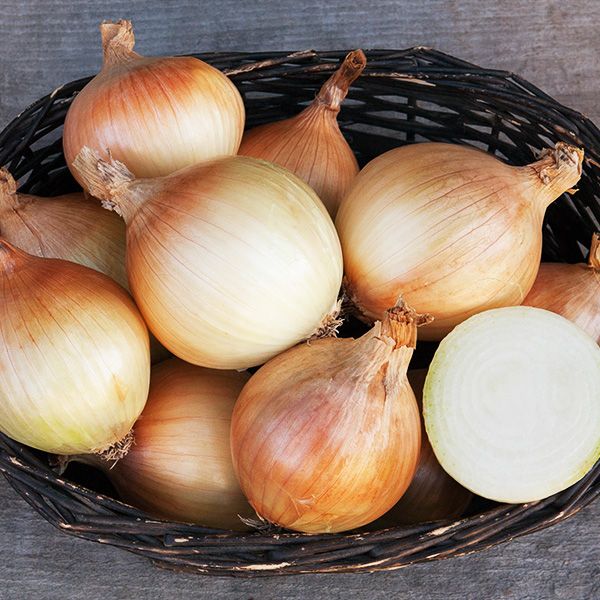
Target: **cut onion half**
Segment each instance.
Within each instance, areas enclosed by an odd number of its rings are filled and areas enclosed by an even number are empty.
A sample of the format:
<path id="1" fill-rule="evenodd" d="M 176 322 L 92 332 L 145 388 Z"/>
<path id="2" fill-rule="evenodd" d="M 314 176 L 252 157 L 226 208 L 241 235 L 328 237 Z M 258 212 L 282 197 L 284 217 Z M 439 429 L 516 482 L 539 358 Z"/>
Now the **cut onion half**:
<path id="1" fill-rule="evenodd" d="M 521 306 L 489 310 L 470 318 L 454 329 L 441 343 L 429 368 L 424 390 L 424 418 L 429 439 L 440 464 L 458 482 L 480 496 L 501 502 L 516 503 L 535 501 L 562 491 L 582 478 L 593 466 L 600 456 L 600 346 L 580 328 L 561 316 L 542 309 Z"/>

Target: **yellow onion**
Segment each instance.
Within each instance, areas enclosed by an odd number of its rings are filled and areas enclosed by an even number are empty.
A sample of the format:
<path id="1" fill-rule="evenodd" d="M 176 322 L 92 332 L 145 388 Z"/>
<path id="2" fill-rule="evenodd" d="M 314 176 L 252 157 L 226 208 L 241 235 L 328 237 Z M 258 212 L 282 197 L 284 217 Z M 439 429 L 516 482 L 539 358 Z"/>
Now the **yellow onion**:
<path id="1" fill-rule="evenodd" d="M 230 422 L 234 403 L 250 374 L 231 371 L 215 371 L 191 365 L 177 359 L 170 359 L 152 368 L 148 402 L 133 429 L 134 442 L 127 455 L 113 464 L 102 460 L 104 471 L 125 501 L 157 517 L 200 524 L 204 526 L 242 530 L 247 528 L 239 517 L 255 516 L 241 491 L 233 469 L 230 450 Z"/>
<path id="2" fill-rule="evenodd" d="M 437 460 L 429 442 L 427 435 L 423 434 L 421 440 L 421 447 L 417 469 L 410 485 L 398 503 L 380 519 L 388 526 L 399 524 L 410 524 L 428 521 L 457 518 L 463 514 L 472 499 L 473 495 L 470 491 L 463 487 L 445 472 Z M 408 378 L 416 397 L 419 408 L 422 412 L 422 395 L 427 369 L 420 369 L 408 371 Z"/>
<path id="3" fill-rule="evenodd" d="M 248 157 L 225 157 L 182 170 L 168 177 L 136 180 L 121 162 L 104 162 L 98 154 L 86 148 L 76 158 L 75 167 L 95 195 L 123 215 L 127 226 L 127 268 L 131 290 L 149 327 L 163 345 L 177 356 L 191 363 L 212 368 L 241 369 L 260 364 L 300 341 L 326 330 L 335 321 L 338 295 L 342 274 L 342 257 L 336 231 L 324 207 L 311 189 L 295 176 L 280 167 Z"/>
<path id="4" fill-rule="evenodd" d="M 421 428 L 418 408 L 406 374 L 416 341 L 417 325 L 426 320 L 404 305 L 388 310 L 383 319 L 359 339 L 326 338 L 298 346 L 269 361 L 251 378 L 242 391 L 233 412 L 231 434 L 233 463 L 242 489 L 257 514 L 268 521 L 287 528 L 310 533 L 344 531 L 371 522 L 391 508 L 406 490 L 414 474 L 419 454 Z"/>
<path id="5" fill-rule="evenodd" d="M 245 133 L 239 150 L 239 154 L 267 160 L 287 168 L 311 186 L 322 200 L 332 217 L 336 214 L 339 204 L 359 171 L 358 163 L 351 148 L 340 131 L 337 119 L 341 104 L 347 95 L 350 85 L 359 77 L 366 65 L 366 58 L 362 50 L 355 50 L 347 55 L 341 66 L 324 84 L 313 102 L 299 114 L 291 118 L 257 127 Z"/>
<path id="6" fill-rule="evenodd" d="M 125 223 L 117 214 L 104 210 L 99 203 L 80 193 L 75 193 L 49 198 L 17 193 L 15 181 L 7 170 L 0 168 L 0 234 L 4 240 L 30 254 L 41 257 L 62 259 L 81 264 L 103 273 L 128 290 L 128 284 L 125 263 Z M 152 363 L 158 362 L 171 354 L 150 335 Z"/>
<path id="7" fill-rule="evenodd" d="M 104 59 L 102 70 L 83 89 L 73 101 L 66 116 L 63 137 L 64 153 L 69 167 L 84 144 L 105 153 L 109 147 L 113 157 L 123 162 L 139 177 L 160 176 L 217 156 L 235 154 L 240 144 L 244 125 L 244 106 L 239 93 L 230 80 L 215 68 L 193 57 L 143 57 L 133 51 L 134 39 L 131 22 L 122 20 L 117 23 L 102 23 L 101 28 Z M 82 183 L 77 172 L 72 173 Z"/>
<path id="8" fill-rule="evenodd" d="M 0 169 L 0 234 L 4 240 L 33 255 L 48 258 L 55 258 L 76 262 L 106 274 L 122 286 L 127 288 L 127 277 L 125 267 L 125 224 L 119 216 L 103 209 L 99 203 L 87 198 L 81 193 L 74 193 L 51 198 L 45 198 L 17 193 L 15 181 L 6 169 Z"/>
<path id="9" fill-rule="evenodd" d="M 17 441 L 45 451 L 60 454 L 103 452 L 116 444 L 123 443 L 144 406 L 147 397 L 150 369 L 148 332 L 141 316 L 126 291 L 106 276 L 92 269 L 67 261 L 34 257 L 0 240 L 0 304 L 3 312 L 0 321 L 0 430 Z"/>
<path id="10" fill-rule="evenodd" d="M 432 314 L 435 320 L 422 330 L 421 339 L 439 340 L 456 325 L 471 315 L 486 309 L 521 304 L 533 284 L 540 262 L 542 238 L 541 231 L 544 214 L 548 205 L 580 179 L 583 151 L 560 142 L 535 163 L 522 167 L 509 166 L 491 155 L 469 147 L 442 143 L 421 143 L 394 149 L 374 159 L 362 170 L 342 204 L 336 220 L 344 255 L 347 292 L 366 320 L 381 318 L 386 308 L 394 305 L 400 294 L 418 311 Z"/>
<path id="11" fill-rule="evenodd" d="M 600 346 L 581 329 L 565 318 L 549 311 L 526 306 L 487 310 L 471 317 L 456 327 L 439 345 L 428 371 L 423 392 L 423 414 L 429 441 L 442 467 L 459 483 L 480 496 L 500 502 L 512 503 L 533 502 L 560 492 L 583 478 L 600 457 Z"/>
<path id="12" fill-rule="evenodd" d="M 542 263 L 533 286 L 522 304 L 526 305 L 546 309 L 561 315 L 577 324 L 600 344 L 600 234 L 593 234 L 588 264 L 578 264 Z"/>

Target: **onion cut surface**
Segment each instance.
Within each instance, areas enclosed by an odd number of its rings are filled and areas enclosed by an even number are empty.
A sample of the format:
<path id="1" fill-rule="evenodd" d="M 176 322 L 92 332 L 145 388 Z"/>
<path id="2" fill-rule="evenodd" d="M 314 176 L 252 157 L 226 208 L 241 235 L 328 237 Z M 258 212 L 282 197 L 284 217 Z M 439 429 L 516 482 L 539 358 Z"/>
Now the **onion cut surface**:
<path id="1" fill-rule="evenodd" d="M 545 310 L 529 307 L 511 307 L 491 310 L 469 318 L 442 341 L 430 366 L 424 389 L 424 417 L 429 440 L 442 467 L 463 486 L 484 497 L 501 502 L 516 503 L 539 500 L 565 489 L 579 480 L 590 470 L 600 455 L 600 349 L 592 338 L 565 318 Z"/>

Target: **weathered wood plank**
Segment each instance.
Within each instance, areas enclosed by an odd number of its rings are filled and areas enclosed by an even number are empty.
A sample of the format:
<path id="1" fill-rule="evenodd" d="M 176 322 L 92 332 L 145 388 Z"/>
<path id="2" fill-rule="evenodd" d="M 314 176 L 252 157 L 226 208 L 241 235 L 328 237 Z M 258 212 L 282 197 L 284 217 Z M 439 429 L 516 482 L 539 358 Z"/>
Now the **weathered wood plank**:
<path id="1" fill-rule="evenodd" d="M 0 550 L 2 554 L 0 565 L 0 599 L 5 600 L 55 600 L 137 599 L 170 600 L 185 598 L 234 598 L 263 600 L 368 598 L 372 600 L 386 600 L 391 597 L 407 600 L 451 600 L 512 598 L 522 600 L 592 600 L 600 597 L 600 503 L 595 504 L 564 523 L 486 552 L 424 565 L 416 565 L 399 571 L 364 575 L 312 575 L 256 580 L 236 580 L 229 578 L 211 578 L 175 573 L 156 568 L 144 559 L 117 549 L 73 538 L 57 531 L 30 510 L 27 504 L 0 477 Z"/>
<path id="2" fill-rule="evenodd" d="M 482 65 L 515 71 L 563 101 L 595 117 L 600 117 L 600 67 L 597 25 L 600 20 L 600 3 L 585 0 L 530 2 L 526 0 L 493 1 L 465 0 L 415 2 L 384 0 L 357 3 L 332 0 L 324 4 L 294 0 L 271 0 L 249 3 L 230 0 L 197 2 L 193 0 L 130 2 L 126 0 L 64 2 L 59 0 L 1 0 L 0 27 L 0 124 L 4 123 L 27 104 L 64 82 L 95 72 L 100 64 L 98 23 L 103 19 L 126 17 L 133 19 L 138 36 L 139 52 L 152 54 L 216 50 L 249 50 L 314 48 L 387 47 L 405 47 L 413 45 L 431 45 Z"/>

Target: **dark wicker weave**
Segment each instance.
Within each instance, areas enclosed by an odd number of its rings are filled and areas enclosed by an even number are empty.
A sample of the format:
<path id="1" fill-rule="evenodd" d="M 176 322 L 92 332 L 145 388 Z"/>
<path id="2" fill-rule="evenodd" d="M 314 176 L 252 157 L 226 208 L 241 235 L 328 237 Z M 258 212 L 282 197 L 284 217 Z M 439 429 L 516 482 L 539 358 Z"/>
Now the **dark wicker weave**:
<path id="1" fill-rule="evenodd" d="M 240 534 L 159 521 L 115 500 L 57 476 L 49 466 L 48 458 L 0 435 L 0 469 L 14 488 L 48 521 L 65 532 L 148 556 L 162 566 L 209 574 L 247 576 L 299 573 L 385 570 L 477 551 L 549 526 L 572 515 L 600 495 L 600 462 L 584 479 L 566 491 L 542 501 L 523 505 L 479 505 L 479 513 L 462 520 L 348 534 L 310 535 L 268 531 Z M 548 210 L 544 233 L 544 259 L 574 262 L 583 261 L 592 232 L 600 228 L 600 131 L 577 111 L 566 108 L 530 84 L 509 72 L 486 70 L 431 49 L 417 48 L 405 50 L 368 50 L 368 67 L 353 87 L 340 115 L 341 126 L 362 164 L 391 147 L 421 140 L 439 140 L 476 145 L 513 163 L 524 164 L 532 161 L 540 150 L 560 140 L 584 147 L 587 156 L 578 194 L 558 200 Z M 227 71 L 245 97 L 249 127 L 297 113 L 309 100 L 346 52 L 306 52 L 291 54 L 208 54 L 200 57 Z M 23 182 L 22 191 L 51 196 L 75 188 L 64 162 L 59 131 L 72 98 L 89 79 L 83 79 L 64 86 L 30 106 L 0 134 L 0 165 L 5 165 Z"/>

